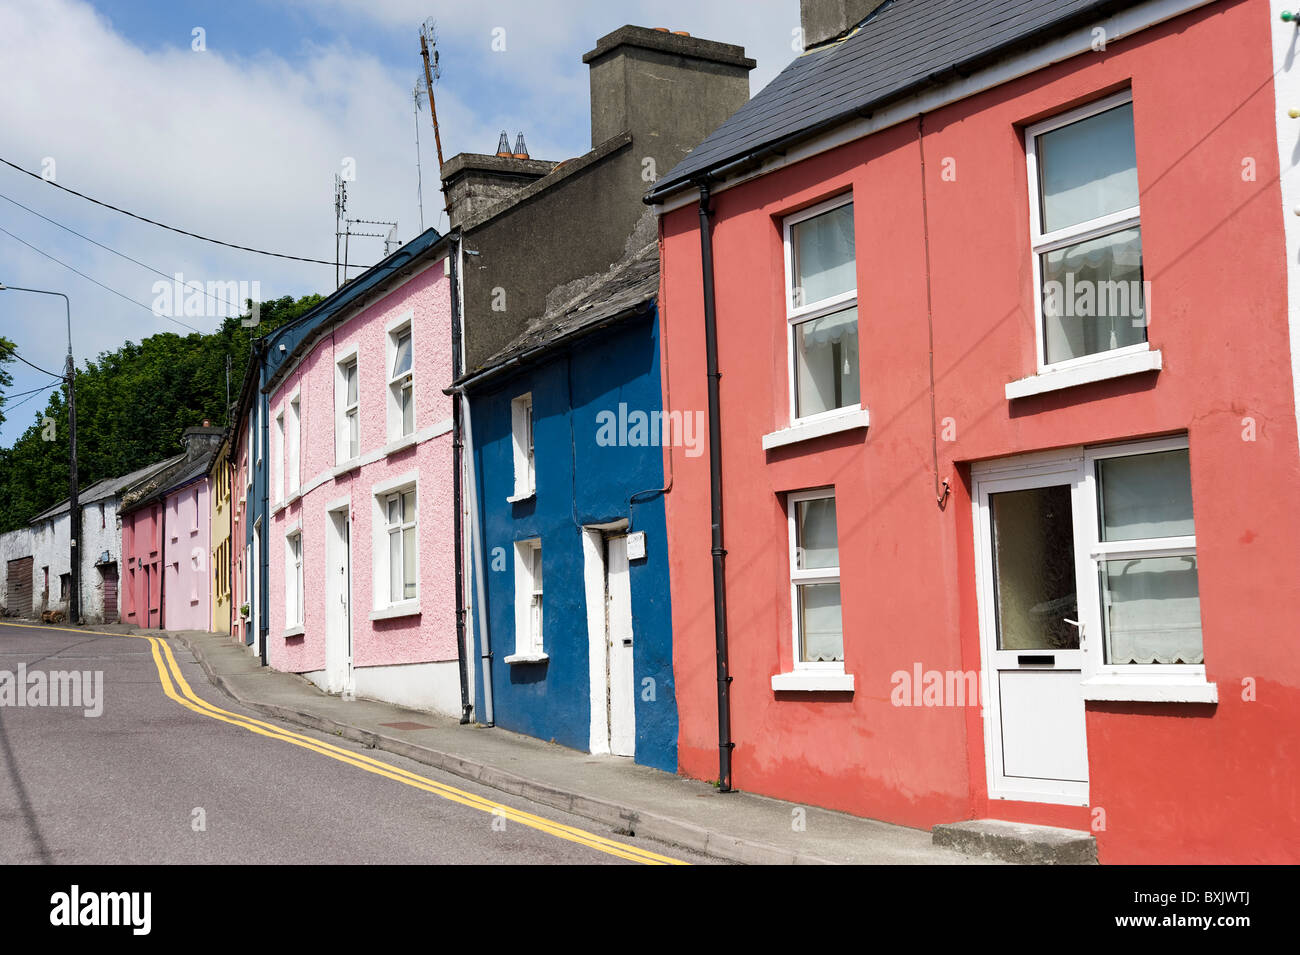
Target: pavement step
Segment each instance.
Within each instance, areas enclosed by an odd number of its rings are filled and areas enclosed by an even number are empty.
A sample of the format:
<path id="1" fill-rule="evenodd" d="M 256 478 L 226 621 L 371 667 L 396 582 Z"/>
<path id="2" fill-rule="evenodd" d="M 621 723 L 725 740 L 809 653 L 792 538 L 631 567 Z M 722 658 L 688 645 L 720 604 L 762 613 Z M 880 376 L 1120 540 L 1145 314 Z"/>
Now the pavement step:
<path id="1" fill-rule="evenodd" d="M 1083 831 L 1064 828 L 1022 824 L 1001 820 L 977 819 L 938 825 L 931 830 L 933 845 L 950 848 L 969 855 L 1021 864 L 1097 865 L 1097 849 L 1095 837 Z"/>

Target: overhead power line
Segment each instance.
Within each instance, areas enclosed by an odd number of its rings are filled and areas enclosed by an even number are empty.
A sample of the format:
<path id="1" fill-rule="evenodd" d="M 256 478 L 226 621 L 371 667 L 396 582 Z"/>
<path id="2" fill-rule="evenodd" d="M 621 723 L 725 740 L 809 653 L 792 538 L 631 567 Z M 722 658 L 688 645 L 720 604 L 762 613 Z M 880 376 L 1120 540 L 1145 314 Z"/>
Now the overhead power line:
<path id="1" fill-rule="evenodd" d="M 53 181 L 1 157 L 0 162 L 20 172 L 92 203 L 149 224 L 203 241 L 230 248 L 267 256 L 315 264 L 334 265 L 332 261 L 318 259 L 268 251 L 219 240 L 166 224 L 132 212 L 94 198 Z"/>
<path id="2" fill-rule="evenodd" d="M 11 413 L 19 407 L 29 401 L 41 392 L 47 391 L 58 386 L 58 382 L 36 390 L 30 393 L 22 393 L 28 396 L 13 405 L 5 407 L 5 410 Z"/>
<path id="3" fill-rule="evenodd" d="M 95 279 L 63 261 L 45 252 L 18 236 L 1 227 L 0 232 L 6 235 L 35 252 L 73 272 L 105 290 L 149 312 L 153 315 L 164 318 L 199 334 L 204 334 L 201 330 L 168 315 L 157 315 L 151 307 Z"/>
<path id="4" fill-rule="evenodd" d="M 174 281 L 174 275 L 169 275 L 154 267 L 140 261 L 77 231 L 1 193 L 0 198 L 51 224 L 56 226 L 94 245 L 158 275 L 170 281 Z M 203 294 L 235 311 L 237 314 L 242 313 L 242 306 L 215 295 L 205 289 Z"/>
<path id="5" fill-rule="evenodd" d="M 32 368 L 45 374 L 58 379 L 62 381 L 65 376 L 61 374 L 56 374 L 34 364 L 18 354 L 16 347 L 11 346 L 7 346 L 8 354 Z M 0 348 L 6 348 L 4 344 L 0 342 Z"/>

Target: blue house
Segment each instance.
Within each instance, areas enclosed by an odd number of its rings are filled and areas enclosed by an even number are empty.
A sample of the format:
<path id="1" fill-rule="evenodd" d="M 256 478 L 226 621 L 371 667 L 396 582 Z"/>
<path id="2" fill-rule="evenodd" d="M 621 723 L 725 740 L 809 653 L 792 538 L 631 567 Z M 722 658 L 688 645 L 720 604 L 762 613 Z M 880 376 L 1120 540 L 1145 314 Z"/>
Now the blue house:
<path id="1" fill-rule="evenodd" d="M 652 241 L 616 263 L 577 295 L 556 306 L 457 384 L 468 397 L 473 491 L 479 520 L 472 524 L 481 558 L 474 561 L 477 606 L 477 638 L 484 665 L 476 670 L 477 715 L 499 726 L 581 750 L 633 757 L 636 762 L 675 772 L 677 726 L 664 505 L 664 441 L 700 440 L 693 421 L 683 427 L 663 413 L 660 367 L 657 242 Z"/>

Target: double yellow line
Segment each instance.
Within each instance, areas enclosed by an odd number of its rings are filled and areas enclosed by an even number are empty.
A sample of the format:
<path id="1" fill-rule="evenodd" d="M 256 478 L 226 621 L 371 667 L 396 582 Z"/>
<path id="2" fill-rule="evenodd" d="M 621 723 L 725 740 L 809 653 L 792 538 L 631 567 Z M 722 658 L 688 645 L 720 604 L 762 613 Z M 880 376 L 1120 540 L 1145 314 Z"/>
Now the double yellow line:
<path id="1" fill-rule="evenodd" d="M 79 633 L 96 633 L 103 636 L 128 636 L 148 640 L 164 694 L 175 702 L 200 715 L 239 727 L 258 735 L 292 744 L 373 774 L 393 780 L 497 817 L 506 819 L 562 839 L 614 856 L 638 863 L 656 865 L 683 865 L 687 863 L 501 804 L 355 752 L 249 717 L 220 708 L 204 700 L 195 693 L 184 678 L 168 644 L 161 638 L 139 634 L 114 634 L 70 628 L 49 628 Z M 4 626 L 24 626 L 17 624 L 0 623 Z"/>

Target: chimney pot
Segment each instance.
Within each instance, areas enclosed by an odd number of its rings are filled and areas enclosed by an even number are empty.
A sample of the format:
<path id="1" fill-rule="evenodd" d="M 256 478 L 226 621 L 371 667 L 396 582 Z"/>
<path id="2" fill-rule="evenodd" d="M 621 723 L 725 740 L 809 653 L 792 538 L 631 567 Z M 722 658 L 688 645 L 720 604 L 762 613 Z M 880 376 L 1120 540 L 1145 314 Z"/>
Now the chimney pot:
<path id="1" fill-rule="evenodd" d="M 530 159 L 522 131 L 519 131 L 514 149 L 513 158 L 518 159 Z"/>
<path id="2" fill-rule="evenodd" d="M 499 157 L 512 157 L 513 154 L 511 149 L 507 132 L 503 130 L 500 135 L 496 155 Z"/>

